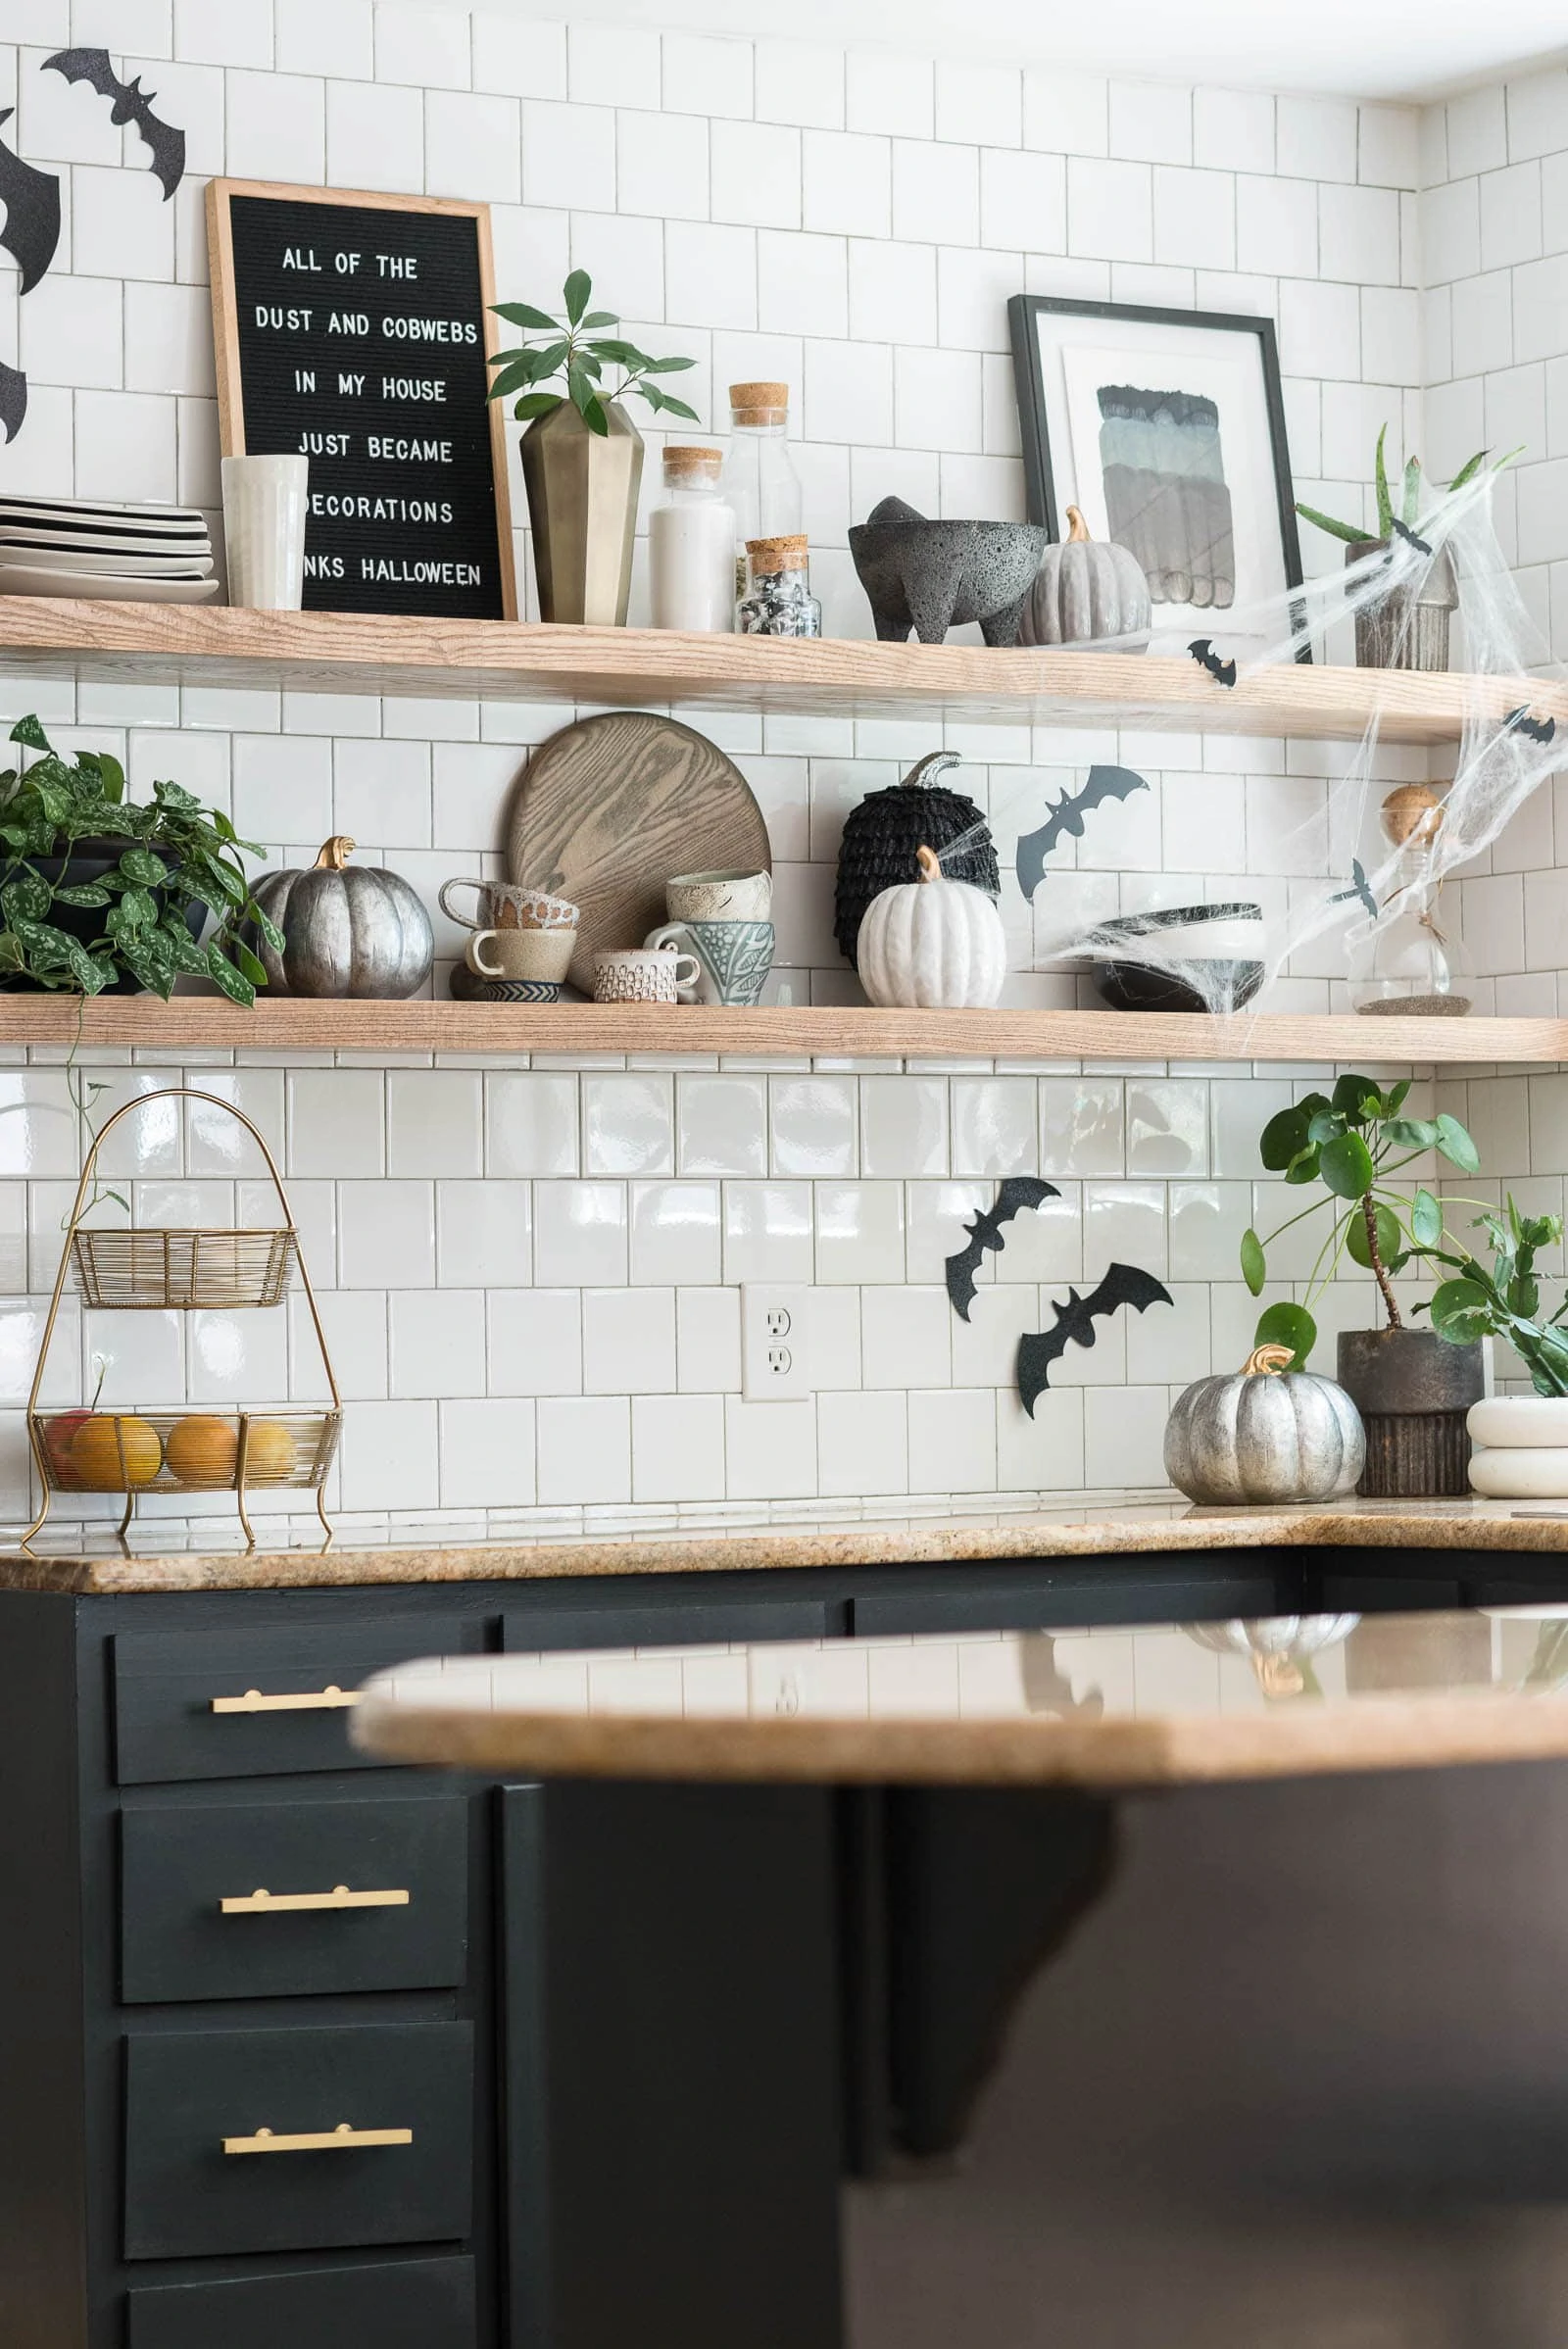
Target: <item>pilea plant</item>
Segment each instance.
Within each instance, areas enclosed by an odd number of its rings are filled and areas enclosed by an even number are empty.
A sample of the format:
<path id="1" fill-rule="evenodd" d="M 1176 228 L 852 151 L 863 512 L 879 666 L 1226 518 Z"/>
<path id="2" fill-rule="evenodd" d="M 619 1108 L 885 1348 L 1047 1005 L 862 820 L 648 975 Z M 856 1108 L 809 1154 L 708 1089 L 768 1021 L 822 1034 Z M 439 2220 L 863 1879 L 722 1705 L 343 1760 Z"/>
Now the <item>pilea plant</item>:
<path id="1" fill-rule="evenodd" d="M 1266 1244 L 1249 1227 L 1241 1244 L 1241 1270 L 1253 1297 L 1261 1295 L 1268 1278 L 1266 1248 L 1296 1225 L 1328 1207 L 1331 1221 L 1299 1302 L 1284 1300 L 1267 1307 L 1258 1321 L 1253 1345 L 1283 1344 L 1292 1347 L 1292 1368 L 1303 1367 L 1319 1333 L 1310 1307 L 1334 1278 L 1345 1255 L 1374 1275 L 1390 1328 L 1405 1326 L 1393 1282 L 1410 1261 L 1438 1254 L 1446 1238 L 1443 1205 L 1428 1188 L 1399 1189 L 1393 1178 L 1433 1149 L 1464 1174 L 1479 1172 L 1479 1155 L 1467 1130 L 1447 1113 L 1427 1121 L 1400 1114 L 1411 1084 L 1401 1080 L 1385 1093 L 1374 1079 L 1353 1073 L 1341 1076 L 1331 1096 L 1314 1092 L 1270 1119 L 1259 1136 L 1262 1165 L 1294 1187 L 1321 1184 L 1325 1194 L 1276 1228 Z"/>
<path id="2" fill-rule="evenodd" d="M 495 314 L 512 324 L 544 336 L 545 341 L 496 353 L 488 364 L 499 370 L 488 395 L 492 400 L 519 393 L 513 412 L 517 420 L 530 421 L 551 413 L 569 398 L 593 433 L 609 435 L 606 402 L 636 394 L 654 411 L 697 422 L 696 411 L 646 378 L 690 369 L 696 361 L 679 357 L 654 358 L 603 329 L 620 324 L 617 313 L 589 310 L 591 278 L 581 269 L 569 273 L 564 284 L 564 322 L 526 304 L 495 304 Z M 607 366 L 620 370 L 620 381 L 607 391 L 603 372 Z M 564 389 L 542 388 L 555 377 L 564 377 Z"/>
<path id="3" fill-rule="evenodd" d="M 124 977 L 167 1000 L 180 972 L 209 979 L 233 1001 L 249 1006 L 267 975 L 260 960 L 235 933 L 248 920 L 280 951 L 283 939 L 251 896 L 241 852 L 261 856 L 261 848 L 239 839 L 229 818 L 171 781 L 154 783 L 152 804 L 138 806 L 126 799 L 123 769 L 111 754 L 79 750 L 70 761 L 54 750 L 36 716 L 27 716 L 11 729 L 10 741 L 38 755 L 29 765 L 0 772 L 0 979 L 93 996 Z M 192 934 L 203 908 L 217 915 L 217 927 L 204 945 Z"/>

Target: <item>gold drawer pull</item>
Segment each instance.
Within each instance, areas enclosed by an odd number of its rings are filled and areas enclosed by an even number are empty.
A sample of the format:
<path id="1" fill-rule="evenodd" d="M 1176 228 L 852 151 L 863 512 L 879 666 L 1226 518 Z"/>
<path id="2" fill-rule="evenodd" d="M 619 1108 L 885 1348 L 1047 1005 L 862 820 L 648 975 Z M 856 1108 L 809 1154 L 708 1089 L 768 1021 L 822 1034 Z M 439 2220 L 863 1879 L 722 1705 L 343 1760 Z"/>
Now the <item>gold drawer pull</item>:
<path id="1" fill-rule="evenodd" d="M 240 1714 L 344 1708 L 357 1705 L 360 1700 L 359 1691 L 345 1691 L 334 1684 L 321 1691 L 268 1696 L 253 1688 L 238 1697 L 216 1697 L 210 1701 L 213 1714 Z"/>
<path id="2" fill-rule="evenodd" d="M 336 2150 L 409 2146 L 414 2142 L 414 2131 L 405 2129 L 356 2130 L 346 2122 L 332 2131 L 296 2134 L 277 2134 L 264 2128 L 250 2137 L 224 2137 L 221 2145 L 224 2155 L 249 2155 L 324 2150 Z"/>
<path id="3" fill-rule="evenodd" d="M 382 1908 L 411 1905 L 411 1893 L 406 1889 L 393 1888 L 354 1892 L 341 1884 L 328 1892 L 275 1895 L 261 1887 L 250 1895 L 225 1897 L 220 1902 L 220 1914 L 233 1915 Z"/>

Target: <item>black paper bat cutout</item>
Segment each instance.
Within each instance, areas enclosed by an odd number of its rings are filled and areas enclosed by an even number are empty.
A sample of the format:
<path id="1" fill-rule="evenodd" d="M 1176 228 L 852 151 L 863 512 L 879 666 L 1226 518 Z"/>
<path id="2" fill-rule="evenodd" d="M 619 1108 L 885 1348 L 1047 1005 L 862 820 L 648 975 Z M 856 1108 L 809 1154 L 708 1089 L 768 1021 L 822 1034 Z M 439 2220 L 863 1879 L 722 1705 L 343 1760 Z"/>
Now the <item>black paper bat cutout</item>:
<path id="1" fill-rule="evenodd" d="M 1046 824 L 1018 839 L 1015 861 L 1018 881 L 1025 898 L 1030 901 L 1045 875 L 1045 859 L 1063 836 L 1082 837 L 1084 830 L 1083 815 L 1107 800 L 1126 801 L 1134 792 L 1150 789 L 1146 779 L 1123 766 L 1093 766 L 1083 790 L 1076 794 L 1064 793 L 1049 809 Z"/>
<path id="2" fill-rule="evenodd" d="M 14 442 L 22 428 L 27 410 L 28 396 L 27 377 L 0 361 L 0 425 L 4 425 L 7 444 Z"/>
<path id="3" fill-rule="evenodd" d="M 42 278 L 54 258 L 61 232 L 61 198 L 59 177 L 32 167 L 0 141 L 0 203 L 5 207 L 5 226 L 0 232 L 0 246 L 12 255 L 21 272 L 21 293 L 25 294 Z M 12 119 L 15 108 L 0 109 L 0 126 Z"/>
<path id="4" fill-rule="evenodd" d="M 1112 1262 L 1100 1285 L 1086 1297 L 1071 1288 L 1066 1302 L 1054 1302 L 1055 1320 L 1050 1331 L 1021 1337 L 1016 1370 L 1019 1398 L 1032 1419 L 1039 1395 L 1048 1390 L 1050 1367 L 1063 1355 L 1069 1342 L 1091 1348 L 1096 1344 L 1095 1319 L 1110 1316 L 1126 1305 L 1141 1312 L 1153 1303 L 1173 1304 L 1174 1300 L 1159 1280 L 1139 1268 Z"/>
<path id="5" fill-rule="evenodd" d="M 1406 524 L 1396 516 L 1392 518 L 1392 529 L 1416 551 L 1429 558 L 1434 554 L 1431 545 L 1417 534 Z"/>
<path id="6" fill-rule="evenodd" d="M 1375 922 L 1378 917 L 1380 909 L 1360 860 L 1352 858 L 1352 877 L 1351 886 L 1334 895 L 1328 902 L 1332 904 L 1357 900 Z"/>
<path id="7" fill-rule="evenodd" d="M 167 124 L 152 112 L 151 102 L 157 93 L 144 93 L 139 77 L 125 84 L 115 73 L 108 50 L 82 47 L 64 50 L 46 60 L 41 70 L 58 70 L 70 83 L 85 79 L 97 93 L 113 100 L 112 122 L 119 127 L 133 123 L 152 152 L 151 171 L 164 187 L 166 202 L 174 194 L 185 172 L 185 131 Z"/>
<path id="8" fill-rule="evenodd" d="M 1522 706 L 1507 714 L 1502 722 L 1505 730 L 1516 730 L 1537 744 L 1547 745 L 1552 741 L 1556 730 L 1554 718 L 1539 719 L 1533 716 L 1527 706 Z"/>
<path id="9" fill-rule="evenodd" d="M 1234 659 L 1227 661 L 1221 661 L 1213 652 L 1211 639 L 1193 640 L 1189 647 L 1190 653 L 1204 670 L 1224 687 L 1233 688 L 1237 679 L 1237 664 Z"/>
<path id="10" fill-rule="evenodd" d="M 951 1303 L 965 1322 L 976 1294 L 976 1274 L 981 1270 L 986 1252 L 999 1252 L 1005 1243 L 1003 1227 L 1024 1209 L 1038 1208 L 1046 1199 L 1061 1196 L 1054 1186 L 1038 1178 L 1022 1177 L 1002 1180 L 993 1209 L 979 1212 L 965 1228 L 970 1237 L 968 1247 L 946 1259 L 946 1278 Z"/>

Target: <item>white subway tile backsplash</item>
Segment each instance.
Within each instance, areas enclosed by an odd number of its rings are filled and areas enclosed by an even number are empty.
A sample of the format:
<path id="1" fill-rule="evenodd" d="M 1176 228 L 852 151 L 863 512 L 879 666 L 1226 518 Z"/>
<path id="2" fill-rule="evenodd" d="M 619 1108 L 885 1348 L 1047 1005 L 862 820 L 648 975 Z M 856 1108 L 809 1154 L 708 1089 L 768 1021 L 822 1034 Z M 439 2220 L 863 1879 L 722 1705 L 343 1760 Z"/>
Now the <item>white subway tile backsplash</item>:
<path id="1" fill-rule="evenodd" d="M 832 129 L 844 127 L 846 65 L 843 51 L 825 46 L 788 40 L 760 39 L 755 52 L 755 106 L 759 120 Z"/>
<path id="2" fill-rule="evenodd" d="M 423 111 L 419 89 L 335 80 L 326 84 L 326 134 L 327 173 L 330 184 L 400 192 L 422 193 L 424 180 Z"/>
<path id="3" fill-rule="evenodd" d="M 486 1335 L 485 1291 L 447 1288 L 394 1292 L 389 1297 L 391 1391 L 395 1397 L 460 1397 L 470 1393 L 479 1382 L 476 1373 L 484 1362 Z"/>
<path id="4" fill-rule="evenodd" d="M 518 19 L 514 14 L 371 0 L 140 0 L 122 24 L 81 0 L 72 24 L 28 36 L 115 41 L 190 133 L 190 180 L 170 206 L 90 93 L 35 72 L 22 76 L 20 151 L 64 171 L 69 232 L 61 264 L 18 312 L 33 402 L 20 450 L 0 450 L 0 481 L 218 504 L 201 177 L 217 170 L 491 200 L 502 292 L 552 306 L 569 262 L 639 340 L 700 359 L 684 389 L 714 427 L 732 379 L 787 379 L 817 583 L 832 633 L 870 632 L 845 527 L 887 493 L 950 516 L 1024 511 L 1005 303 L 1019 289 L 1278 314 L 1298 484 L 1328 506 L 1355 499 L 1383 417 L 1442 474 L 1481 444 L 1526 449 L 1501 502 L 1527 600 L 1566 650 L 1568 384 L 1556 322 L 1568 268 L 1568 138 L 1560 71 L 1431 110 L 1200 89 L 878 50 Z M 1241 1228 L 1275 1205 L 1257 1179 L 1257 1129 L 1300 1085 L 1246 1072 L 629 1066 L 270 1064 L 210 1072 L 257 1118 L 282 1159 L 351 1414 L 340 1484 L 345 1506 L 552 1509 L 1057 1488 L 1159 1476 L 1157 1438 L 1171 1390 L 1245 1351 L 1258 1308 L 1236 1278 Z M 294 863 L 340 827 L 426 892 L 453 872 L 500 871 L 505 808 L 527 748 L 579 714 L 569 707 L 118 686 L 15 685 L 13 693 L 124 756 L 136 787 L 172 775 Z M 1271 743 L 950 727 L 1001 850 L 1015 960 L 1040 961 L 1101 910 L 1242 887 L 1283 906 L 1286 870 L 1314 881 L 1348 861 L 1326 819 L 1338 753 Z M 683 713 L 737 754 L 766 813 L 775 867 L 780 988 L 826 1003 L 858 994 L 831 934 L 831 872 L 846 810 L 944 739 L 930 720 L 726 716 Z M 1562 908 L 1544 799 L 1456 896 L 1489 1004 L 1555 1010 Z M 56 1068 L 33 1069 L 1 1112 L 0 1223 L 22 1360 L 58 1254 L 79 1137 Z M 204 1398 L 322 1391 L 299 1298 L 288 1313 L 114 1333 L 117 1378 Z M 138 1215 L 276 1216 L 254 1148 L 213 1111 L 120 1138 Z M 1073 1353 L 1031 1422 L 1012 1392 L 1018 1339 L 1114 1256 L 1164 1271 L 1176 1297 Z M 740 1399 L 739 1283 L 815 1283 L 810 1401 L 750 1407 Z M 1095 759 L 1138 763 L 1154 791 L 1075 844 L 1032 911 L 1010 886 L 1014 840 Z M 1554 1077 L 1468 1086 L 1501 1180 L 1560 1182 Z M 947 1302 L 944 1265 L 1007 1172 L 1040 1170 L 1060 1194 L 1014 1217 L 963 1322 Z M 1289 985 L 1326 1003 L 1340 950 L 1331 938 L 1296 961 Z M 1018 969 L 1008 1000 L 1073 1002 L 1071 975 Z M 438 993 L 463 934 L 441 917 Z M 1211 870 L 1216 836 L 1235 843 L 1230 876 Z M 154 1087 L 170 1067 L 98 1073 Z"/>
<path id="5" fill-rule="evenodd" d="M 537 1402 L 537 1495 L 540 1502 L 609 1503 L 632 1499 L 630 1400 L 626 1395 L 565 1398 L 546 1397 Z"/>
<path id="6" fill-rule="evenodd" d="M 935 71 L 932 59 L 882 49 L 850 51 L 846 60 L 846 119 L 848 129 L 928 139 L 934 135 Z"/>

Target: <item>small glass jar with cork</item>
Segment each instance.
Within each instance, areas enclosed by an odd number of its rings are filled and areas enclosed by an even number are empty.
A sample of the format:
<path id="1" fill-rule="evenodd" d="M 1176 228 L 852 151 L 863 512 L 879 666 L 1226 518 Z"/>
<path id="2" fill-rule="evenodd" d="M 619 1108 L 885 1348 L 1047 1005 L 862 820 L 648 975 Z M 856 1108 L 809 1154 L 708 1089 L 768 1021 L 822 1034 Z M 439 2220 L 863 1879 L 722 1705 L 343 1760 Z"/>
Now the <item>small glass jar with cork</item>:
<path id="1" fill-rule="evenodd" d="M 731 442 L 724 474 L 725 493 L 736 516 L 734 596 L 742 600 L 747 590 L 746 544 L 753 539 L 795 536 L 804 529 L 804 491 L 788 448 L 789 388 L 783 381 L 753 381 L 730 385 Z"/>
<path id="2" fill-rule="evenodd" d="M 721 489 L 722 452 L 704 446 L 667 446 L 663 452 L 663 496 L 649 519 L 650 579 L 652 621 L 656 628 L 700 632 L 732 632 L 734 625 L 733 561 L 735 515 Z"/>
<path id="3" fill-rule="evenodd" d="M 821 633 L 821 605 L 809 590 L 807 539 L 803 533 L 752 539 L 747 544 L 747 586 L 735 612 L 738 632 L 788 637 L 819 637 Z"/>

